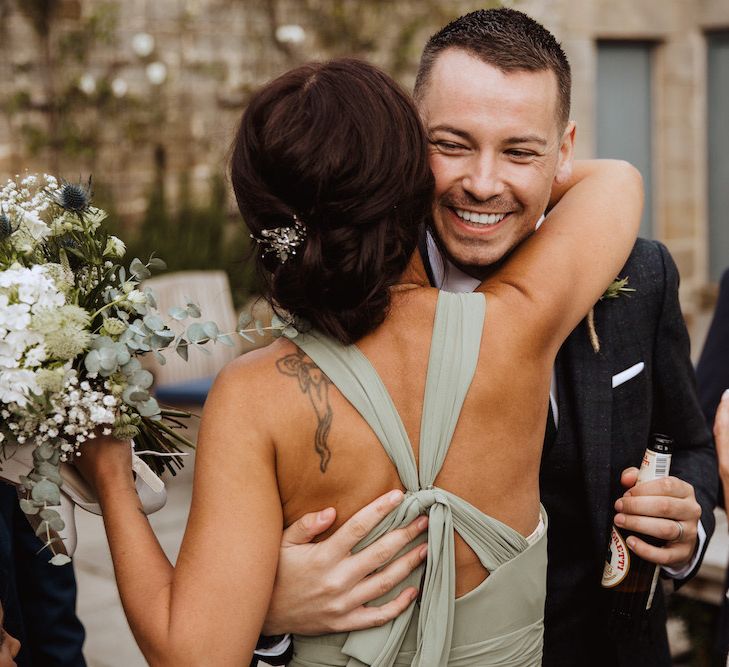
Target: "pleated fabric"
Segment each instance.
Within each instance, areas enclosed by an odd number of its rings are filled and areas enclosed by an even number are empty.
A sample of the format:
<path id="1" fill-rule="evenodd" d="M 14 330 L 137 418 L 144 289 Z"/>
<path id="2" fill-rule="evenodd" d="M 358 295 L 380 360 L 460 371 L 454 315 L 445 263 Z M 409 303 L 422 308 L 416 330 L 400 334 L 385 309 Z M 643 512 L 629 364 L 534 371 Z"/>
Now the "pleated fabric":
<path id="1" fill-rule="evenodd" d="M 427 564 L 413 572 L 399 587 L 373 604 L 392 599 L 407 586 L 421 586 L 421 599 L 393 621 L 379 628 L 317 637 L 295 637 L 294 667 L 318 667 L 326 665 L 347 667 L 413 665 L 425 667 L 487 665 L 531 667 L 541 664 L 544 600 L 546 592 L 546 531 L 531 545 L 514 529 L 487 515 L 454 494 L 433 485 L 447 454 L 477 364 L 486 309 L 485 296 L 479 293 L 440 293 L 437 301 L 422 414 L 418 467 L 406 431 L 390 396 L 377 372 L 356 346 L 345 346 L 315 331 L 298 335 L 291 340 L 313 360 L 371 427 L 396 468 L 405 490 L 405 500 L 354 548 L 361 550 L 388 532 L 408 524 L 419 515 L 429 515 Z M 454 531 L 458 532 L 491 575 L 481 584 L 457 601 L 455 597 Z"/>

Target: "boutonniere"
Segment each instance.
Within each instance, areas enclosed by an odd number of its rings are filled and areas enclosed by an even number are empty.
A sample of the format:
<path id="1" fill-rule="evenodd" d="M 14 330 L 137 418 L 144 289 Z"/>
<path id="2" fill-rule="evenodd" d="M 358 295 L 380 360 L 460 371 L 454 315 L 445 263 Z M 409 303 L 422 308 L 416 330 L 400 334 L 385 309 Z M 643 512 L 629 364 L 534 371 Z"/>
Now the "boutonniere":
<path id="1" fill-rule="evenodd" d="M 607 299 L 613 299 L 617 298 L 622 294 L 628 294 L 637 291 L 628 287 L 629 277 L 615 279 L 600 297 L 600 301 Z M 595 353 L 599 353 L 601 348 L 599 339 L 596 331 L 594 317 L 594 306 L 589 312 L 587 316 L 587 324 L 590 341 L 593 349 Z"/>

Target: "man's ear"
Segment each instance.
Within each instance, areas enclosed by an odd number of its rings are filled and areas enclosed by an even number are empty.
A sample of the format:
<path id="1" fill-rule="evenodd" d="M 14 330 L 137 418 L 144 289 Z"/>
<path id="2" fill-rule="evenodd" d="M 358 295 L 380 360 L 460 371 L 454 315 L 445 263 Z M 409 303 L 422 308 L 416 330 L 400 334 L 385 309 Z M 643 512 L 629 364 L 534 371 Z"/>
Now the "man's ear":
<path id="1" fill-rule="evenodd" d="M 574 121 L 569 121 L 563 133 L 560 144 L 557 168 L 555 174 L 555 182 L 559 184 L 565 183 L 571 176 L 572 172 L 574 155 L 574 145 L 576 129 L 576 125 Z"/>

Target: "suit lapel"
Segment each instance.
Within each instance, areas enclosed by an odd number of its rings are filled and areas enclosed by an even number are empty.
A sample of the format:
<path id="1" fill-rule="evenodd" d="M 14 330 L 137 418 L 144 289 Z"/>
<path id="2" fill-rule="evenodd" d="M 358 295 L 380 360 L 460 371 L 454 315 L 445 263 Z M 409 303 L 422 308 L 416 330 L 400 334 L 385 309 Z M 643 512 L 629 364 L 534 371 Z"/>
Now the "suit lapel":
<path id="1" fill-rule="evenodd" d="M 559 423 L 556 445 L 558 450 L 571 440 L 576 444 L 582 464 L 584 488 L 588 505 L 592 538 L 598 556 L 602 559 L 607 538 L 607 530 L 613 514 L 610 496 L 612 394 L 610 360 L 605 352 L 595 353 L 590 344 L 584 321 L 572 333 L 559 352 L 556 365 L 559 413 Z"/>

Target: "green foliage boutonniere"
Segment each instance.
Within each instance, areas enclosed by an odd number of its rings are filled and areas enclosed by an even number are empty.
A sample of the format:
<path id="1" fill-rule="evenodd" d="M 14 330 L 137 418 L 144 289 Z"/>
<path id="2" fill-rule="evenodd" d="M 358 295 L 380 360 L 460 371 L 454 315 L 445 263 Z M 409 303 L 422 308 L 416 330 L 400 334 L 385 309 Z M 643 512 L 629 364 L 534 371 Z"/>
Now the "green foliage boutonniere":
<path id="1" fill-rule="evenodd" d="M 621 279 L 617 278 L 608 287 L 600 298 L 600 300 L 617 298 L 622 294 L 628 294 L 636 291 L 635 289 L 627 287 L 630 278 L 626 277 Z M 589 312 L 587 316 L 587 323 L 589 336 L 592 347 L 595 353 L 599 353 L 601 348 L 599 339 L 596 331 L 594 317 L 594 306 Z"/>

